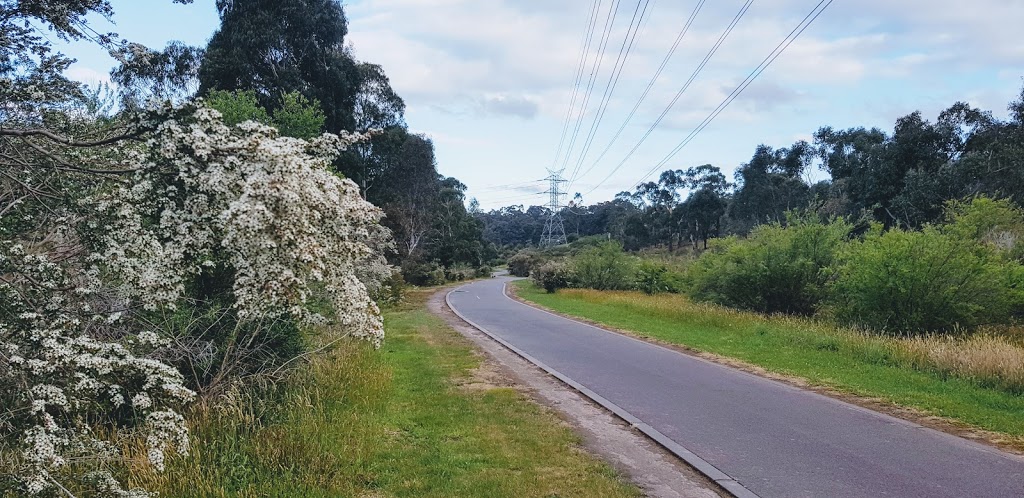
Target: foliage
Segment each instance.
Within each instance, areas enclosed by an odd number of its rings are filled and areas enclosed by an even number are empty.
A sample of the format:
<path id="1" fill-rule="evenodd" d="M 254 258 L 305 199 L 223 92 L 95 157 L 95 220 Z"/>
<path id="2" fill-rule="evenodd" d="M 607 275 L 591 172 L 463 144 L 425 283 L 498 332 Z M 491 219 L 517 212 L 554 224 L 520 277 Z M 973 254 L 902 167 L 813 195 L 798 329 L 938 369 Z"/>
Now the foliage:
<path id="1" fill-rule="evenodd" d="M 947 204 L 944 222 L 943 231 L 954 236 L 971 239 L 1000 251 L 1019 261 L 1024 257 L 1024 211 L 1007 199 L 996 200 L 986 197 L 979 197 L 966 201 L 953 201 Z"/>
<path id="2" fill-rule="evenodd" d="M 477 272 L 476 269 L 462 265 L 452 267 L 445 267 L 444 272 L 446 281 L 454 281 L 459 282 L 475 278 Z"/>
<path id="3" fill-rule="evenodd" d="M 582 287 L 600 290 L 617 290 L 633 288 L 635 280 L 634 260 L 623 252 L 622 244 L 612 241 L 604 243 L 597 247 L 583 251 L 573 259 L 572 266 L 577 285 Z"/>
<path id="4" fill-rule="evenodd" d="M 641 260 L 637 267 L 636 274 L 636 289 L 642 291 L 648 295 L 652 295 L 665 292 L 676 293 L 680 292 L 682 285 L 682 276 L 674 273 L 667 266 L 663 264 L 646 260 Z"/>
<path id="5" fill-rule="evenodd" d="M 739 168 L 736 172 L 737 188 L 728 209 L 732 233 L 746 234 L 752 227 L 760 224 L 785 222 L 788 211 L 805 208 L 809 201 L 809 188 L 801 177 L 810 163 L 814 150 L 807 142 L 800 141 L 789 148 L 782 148 L 775 150 L 765 145 L 759 145 L 750 161 Z"/>
<path id="6" fill-rule="evenodd" d="M 250 120 L 265 125 L 271 125 L 270 113 L 258 101 L 254 91 L 236 91 L 214 90 L 206 95 L 205 99 L 206 104 L 220 113 L 224 122 L 228 126 L 234 126 Z"/>
<path id="7" fill-rule="evenodd" d="M 547 292 L 552 293 L 559 289 L 568 287 L 573 280 L 572 272 L 568 264 L 563 261 L 550 261 L 540 265 L 531 271 L 531 275 L 536 285 L 546 290 Z"/>
<path id="8" fill-rule="evenodd" d="M 309 140 L 319 136 L 325 125 L 326 116 L 320 106 L 318 101 L 308 99 L 298 92 L 291 92 L 283 95 L 279 106 L 274 109 L 272 113 L 273 120 L 272 125 L 277 128 L 282 136 L 291 137 Z"/>
<path id="9" fill-rule="evenodd" d="M 277 371 L 301 352 L 299 324 L 334 322 L 341 333 L 380 342 L 382 327 L 378 310 L 355 270 L 374 257 L 374 246 L 387 245 L 388 233 L 378 225 L 380 211 L 360 198 L 355 185 L 327 171 L 332 157 L 361 135 L 325 135 L 312 141 L 277 137 L 277 131 L 250 121 L 232 129 L 223 124 L 216 111 L 206 108 L 163 108 L 141 115 L 125 133 L 142 138 L 143 147 L 122 139 L 87 148 L 68 140 L 47 142 L 55 151 L 23 165 L 29 171 L 54 171 L 47 162 L 74 156 L 83 169 L 62 173 L 64 184 L 78 186 L 37 200 L 3 191 L 3 199 L 14 199 L 0 223 L 5 229 L 0 271 L 5 302 L 0 309 L 0 368 L 3 423 L 22 439 L 0 452 L 23 451 L 20 474 L 24 490 L 34 493 L 59 484 L 58 479 L 85 480 L 112 493 L 116 484 L 108 470 L 117 452 L 94 424 L 118 427 L 123 437 L 136 431 L 147 443 L 148 460 L 162 469 L 165 451 L 187 451 L 187 437 L 179 406 L 193 397 L 181 374 L 167 363 L 188 367 L 193 388 L 208 390 L 231 377 Z M 26 138 L 4 138 L 11 150 L 32 150 Z M 127 182 L 101 173 L 113 163 Z M 325 344 L 338 338 L 320 335 L 315 339 Z"/>
<path id="10" fill-rule="evenodd" d="M 696 250 L 707 240 L 730 234 L 745 235 L 759 224 L 784 223 L 787 210 L 811 210 L 826 218 L 842 217 L 851 220 L 878 221 L 886 227 L 918 228 L 941 221 L 947 203 L 982 196 L 1007 199 L 1017 206 L 1024 206 L 1024 89 L 1021 98 L 1009 105 L 1009 119 L 998 119 L 991 113 L 958 101 L 929 122 L 918 111 L 897 119 L 891 134 L 876 128 L 835 129 L 826 125 L 818 129 L 811 144 L 802 140 L 782 149 L 759 144 L 750 160 L 736 168 L 735 185 L 727 183 L 719 168 L 711 165 L 662 172 L 657 180 L 639 184 L 633 192 L 620 192 L 614 200 L 590 205 L 577 204 L 563 213 L 569 237 L 611 236 L 631 252 L 650 247 L 666 247 L 671 251 L 688 243 Z M 484 223 L 485 240 L 501 247 L 521 247 L 536 243 L 549 213 L 542 207 L 511 206 L 477 215 Z M 812 184 L 807 178 L 817 162 L 831 178 Z"/>
<path id="11" fill-rule="evenodd" d="M 518 277 L 529 277 L 532 269 L 540 263 L 541 257 L 539 253 L 529 250 L 525 250 L 517 253 L 508 259 L 507 266 L 511 275 Z"/>
<path id="12" fill-rule="evenodd" d="M 112 54 L 121 64 L 111 72 L 111 80 L 117 85 L 120 96 L 120 102 L 123 108 L 135 110 L 143 109 L 149 101 L 162 101 L 183 102 L 193 97 L 198 89 L 198 73 L 205 51 L 201 48 L 188 46 L 178 41 L 172 41 L 160 52 L 136 43 L 130 43 L 113 50 Z"/>
<path id="13" fill-rule="evenodd" d="M 110 475 L 108 462 L 119 457 L 117 446 L 94 432 L 96 422 L 124 428 L 124 436 L 132 432 L 145 441 L 147 460 L 162 471 L 166 453 L 188 454 L 189 442 L 180 407 L 191 400 L 195 393 L 184 387 L 182 375 L 172 367 L 153 358 L 150 354 L 166 344 L 151 330 L 134 330 L 121 310 L 110 310 L 94 269 L 86 274 L 75 274 L 44 255 L 28 251 L 23 245 L 6 243 L 0 250 L 0 355 L 0 425 L 5 431 L 0 443 L 0 455 L 14 458 L 14 463 L 0 462 L 0 473 L 17 473 L 23 492 L 34 495 L 60 485 L 62 481 L 113 492 L 121 488 Z M 78 470 L 79 475 L 67 476 L 69 468 Z"/>
<path id="14" fill-rule="evenodd" d="M 207 94 L 205 101 L 207 105 L 221 113 L 225 124 L 233 126 L 250 120 L 277 128 L 280 135 L 308 140 L 318 136 L 324 125 L 325 117 L 317 102 L 311 102 L 297 92 L 284 94 L 279 104 L 270 111 L 261 106 L 254 91 L 233 91 L 213 90 Z"/>
<path id="15" fill-rule="evenodd" d="M 979 243 L 974 239 L 965 237 L 965 230 L 955 225 L 951 231 L 928 225 L 920 231 L 884 230 L 877 226 L 861 241 L 853 242 L 841 250 L 838 257 L 835 280 L 830 286 L 833 296 L 831 307 L 837 318 L 845 322 L 893 333 L 914 334 L 935 331 L 947 331 L 1009 321 L 1024 303 L 1024 267 L 993 246 Z"/>
<path id="16" fill-rule="evenodd" d="M 786 225 L 776 224 L 758 226 L 746 239 L 732 238 L 718 241 L 691 266 L 689 271 L 690 291 L 695 298 L 744 309 L 768 313 L 782 312 L 812 315 L 826 296 L 827 268 L 832 265 L 837 252 L 853 227 L 841 219 L 824 224 L 813 214 L 798 215 L 790 212 Z"/>
<path id="17" fill-rule="evenodd" d="M 432 286 L 443 285 L 447 281 L 444 268 L 439 265 L 435 262 L 425 262 L 412 259 L 408 259 L 402 262 L 401 272 L 405 281 L 413 285 L 420 286 Z"/>
<path id="18" fill-rule="evenodd" d="M 319 102 L 326 117 L 325 130 L 332 132 L 355 129 L 354 110 L 360 83 L 360 74 L 356 63 L 344 48 L 344 37 L 348 34 L 347 21 L 340 3 L 335 0 L 299 0 L 287 2 L 272 0 L 218 0 L 217 6 L 221 16 L 221 25 L 210 40 L 199 71 L 200 93 L 204 95 L 213 90 L 252 90 L 263 108 L 276 109 L 282 95 L 299 91 L 307 100 Z"/>

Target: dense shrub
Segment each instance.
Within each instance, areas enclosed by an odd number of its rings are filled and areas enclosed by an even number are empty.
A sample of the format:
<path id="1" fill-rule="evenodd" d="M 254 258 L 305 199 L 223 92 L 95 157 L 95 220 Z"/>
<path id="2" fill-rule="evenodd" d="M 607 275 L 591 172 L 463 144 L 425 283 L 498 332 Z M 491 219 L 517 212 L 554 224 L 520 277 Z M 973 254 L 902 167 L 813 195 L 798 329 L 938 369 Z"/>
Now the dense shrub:
<path id="1" fill-rule="evenodd" d="M 665 265 L 660 263 L 644 260 L 637 266 L 636 273 L 636 289 L 651 295 L 665 292 L 676 293 L 680 292 L 681 284 L 681 279 L 679 275 L 673 272 Z"/>
<path id="2" fill-rule="evenodd" d="M 851 231 L 851 225 L 841 220 L 823 223 L 813 215 L 803 216 L 791 214 L 786 225 L 774 224 L 756 227 L 746 239 L 730 238 L 713 242 L 711 249 L 703 254 L 690 268 L 688 275 L 692 294 L 694 298 L 734 307 L 769 313 L 779 312 L 812 315 L 825 297 L 827 274 L 824 269 L 832 265 L 836 252 Z"/>
<path id="3" fill-rule="evenodd" d="M 981 243 L 967 236 L 961 227 L 946 231 L 929 225 L 919 232 L 874 229 L 862 241 L 850 243 L 839 254 L 835 281 L 831 284 L 833 313 L 841 321 L 880 330 L 904 333 L 951 330 L 1008 321 L 1024 300 L 1024 268 L 995 246 Z"/>
<path id="4" fill-rule="evenodd" d="M 475 270 L 475 276 L 478 278 L 489 278 L 493 276 L 494 268 L 488 265 L 483 265 Z"/>
<path id="5" fill-rule="evenodd" d="M 613 240 L 585 250 L 574 258 L 572 266 L 577 284 L 581 287 L 603 290 L 623 290 L 633 288 L 635 281 L 635 265 L 633 259 L 625 254 L 621 244 Z"/>
<path id="6" fill-rule="evenodd" d="M 509 259 L 507 264 L 509 272 L 512 276 L 523 277 L 528 277 L 532 268 L 540 265 L 542 261 L 541 255 L 533 251 L 525 250 L 516 254 Z"/>
<path id="7" fill-rule="evenodd" d="M 945 215 L 945 224 L 942 228 L 942 232 L 968 239 L 972 239 L 1018 260 L 1024 259 L 1024 212 L 1010 201 L 979 197 L 966 202 L 960 201 L 948 203 Z"/>
<path id="8" fill-rule="evenodd" d="M 445 268 L 444 273 L 446 280 L 456 282 L 475 278 L 477 274 L 477 270 L 473 268 L 462 266 L 455 266 L 453 267 Z"/>
<path id="9" fill-rule="evenodd" d="M 570 268 L 565 262 L 559 261 L 550 261 L 536 268 L 532 272 L 532 277 L 536 285 L 543 288 L 549 293 L 553 293 L 558 289 L 568 287 L 572 281 L 572 273 Z"/>
<path id="10" fill-rule="evenodd" d="M 431 262 L 421 262 L 410 260 L 402 263 L 402 275 L 405 281 L 412 285 L 421 286 L 433 286 L 445 284 L 447 280 L 444 269 L 435 263 Z"/>
<path id="11" fill-rule="evenodd" d="M 393 269 L 391 276 L 383 282 L 378 291 L 372 296 L 378 304 L 393 304 L 401 301 L 405 291 L 406 282 L 401 271 L 397 269 Z"/>

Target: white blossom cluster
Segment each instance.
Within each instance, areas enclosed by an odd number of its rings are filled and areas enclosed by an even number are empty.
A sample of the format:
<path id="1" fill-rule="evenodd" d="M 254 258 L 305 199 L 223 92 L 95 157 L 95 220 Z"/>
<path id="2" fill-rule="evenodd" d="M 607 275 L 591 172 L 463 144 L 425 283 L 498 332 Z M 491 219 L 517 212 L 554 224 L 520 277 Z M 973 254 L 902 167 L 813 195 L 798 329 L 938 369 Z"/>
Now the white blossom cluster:
<path id="1" fill-rule="evenodd" d="M 168 107 L 143 116 L 134 126 L 145 132 L 145 142 L 120 144 L 107 155 L 121 164 L 107 165 L 136 171 L 130 179 L 107 183 L 81 202 L 77 222 L 85 231 L 64 238 L 89 249 L 86 256 L 54 262 L 43 248 L 26 246 L 13 240 L 0 241 L 0 431 L 0 452 L 20 454 L 17 472 L 26 491 L 32 494 L 54 489 L 70 467 L 104 496 L 145 496 L 143 490 L 124 491 L 105 464 L 120 457 L 118 448 L 93 431 L 104 424 L 145 441 L 149 463 L 163 470 L 168 453 L 187 454 L 189 437 L 180 408 L 194 397 L 177 370 L 151 355 L 168 344 L 157 330 L 145 330 L 135 315 L 146 310 L 172 310 L 190 296 L 190 286 L 208 272 L 230 273 L 232 301 L 239 319 L 255 321 L 287 317 L 309 323 L 333 322 L 339 326 L 322 328 L 380 343 L 384 331 L 379 309 L 366 288 L 376 291 L 391 274 L 382 254 L 391 243 L 390 233 L 379 224 L 383 212 L 360 198 L 357 185 L 330 172 L 329 166 L 338 153 L 364 136 L 355 134 L 327 135 L 308 141 L 278 136 L 276 129 L 250 122 L 229 129 L 216 111 L 201 107 L 192 112 Z M 321 296 L 329 298 L 332 309 L 321 316 L 310 309 Z"/>
<path id="2" fill-rule="evenodd" d="M 22 457 L 19 471 L 25 490 L 33 495 L 56 485 L 58 472 L 71 464 L 99 466 L 116 455 L 116 449 L 94 434 L 96 420 L 106 420 L 128 427 L 136 427 L 147 444 L 149 462 L 161 469 L 166 452 L 188 453 L 188 432 L 178 408 L 192 399 L 193 393 L 183 385 L 182 375 L 171 366 L 140 355 L 147 346 L 140 341 L 104 342 L 92 338 L 86 331 L 97 326 L 107 326 L 119 320 L 119 314 L 99 313 L 90 303 L 97 283 L 94 272 L 84 272 L 74 277 L 43 255 L 29 253 L 21 244 L 0 245 L 0 307 L 7 319 L 0 322 L 0 395 L 0 427 L 5 426 L 20 443 Z M 106 490 L 120 490 L 108 472 L 99 469 L 91 474 Z"/>
<path id="3" fill-rule="evenodd" d="M 384 335 L 380 312 L 356 274 L 356 266 L 378 254 L 370 247 L 372 234 L 379 233 L 382 211 L 360 197 L 357 185 L 330 172 L 331 161 L 348 146 L 366 137 L 358 134 L 326 135 L 310 141 L 279 136 L 274 128 L 248 121 L 233 128 L 224 125 L 218 112 L 201 106 L 190 118 L 163 120 L 146 145 L 130 159 L 137 172 L 131 183 L 96 201 L 107 220 L 102 252 L 94 256 L 126 283 L 126 293 L 149 307 L 171 306 L 183 295 L 187 282 L 208 268 L 221 267 L 232 270 L 235 308 L 244 321 L 288 314 L 311 323 L 325 318 L 309 311 L 307 304 L 315 291 L 322 290 L 331 299 L 336 319 L 346 333 L 379 343 Z"/>

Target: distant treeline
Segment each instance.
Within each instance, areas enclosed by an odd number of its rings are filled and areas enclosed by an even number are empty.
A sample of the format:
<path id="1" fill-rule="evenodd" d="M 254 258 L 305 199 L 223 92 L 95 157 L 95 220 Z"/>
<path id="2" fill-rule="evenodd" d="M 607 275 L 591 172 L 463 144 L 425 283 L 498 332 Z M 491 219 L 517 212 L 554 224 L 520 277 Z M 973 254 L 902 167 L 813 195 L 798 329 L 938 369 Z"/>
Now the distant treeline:
<path id="1" fill-rule="evenodd" d="M 948 201 L 983 196 L 1008 199 L 1020 206 L 1024 201 L 1024 90 L 1020 98 L 1009 105 L 1009 117 L 1004 120 L 960 101 L 941 112 L 935 121 L 927 121 L 918 111 L 898 119 L 892 133 L 862 127 L 839 130 L 826 126 L 815 132 L 813 142 L 799 141 L 788 147 L 758 146 L 750 160 L 738 167 L 731 183 L 718 166 L 706 165 L 662 172 L 658 180 L 644 183 L 631 192 L 621 192 L 611 201 L 571 207 L 562 213 L 570 240 L 586 236 L 607 234 L 631 250 L 654 246 L 706 248 L 707 240 L 726 235 L 744 235 L 760 224 L 785 222 L 787 210 L 809 210 L 826 218 L 843 217 L 854 222 L 878 222 L 886 227 L 919 228 L 939 220 Z M 484 240 L 502 247 L 519 247 L 537 244 L 549 211 L 542 207 L 511 206 L 476 215 L 485 223 Z M 807 180 L 812 168 L 822 168 L 831 178 L 813 184 Z"/>

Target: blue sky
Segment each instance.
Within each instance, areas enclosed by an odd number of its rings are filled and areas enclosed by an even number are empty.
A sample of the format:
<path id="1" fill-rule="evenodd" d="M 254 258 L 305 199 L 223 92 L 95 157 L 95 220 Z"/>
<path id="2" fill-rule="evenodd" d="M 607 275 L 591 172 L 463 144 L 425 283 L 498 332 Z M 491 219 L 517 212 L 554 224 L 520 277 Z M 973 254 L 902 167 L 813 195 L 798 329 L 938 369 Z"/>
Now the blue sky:
<path id="1" fill-rule="evenodd" d="M 440 172 L 461 179 L 485 209 L 512 204 L 543 204 L 540 182 L 549 167 L 584 165 L 570 191 L 584 193 L 586 202 L 606 200 L 631 187 L 674 148 L 735 87 L 818 2 L 814 0 L 756 0 L 711 61 L 646 142 L 626 162 L 621 161 L 660 114 L 744 2 L 740 0 L 708 1 L 634 118 L 601 161 L 595 162 L 643 91 L 698 1 L 653 0 L 586 158 L 578 156 L 637 3 L 633 0 L 601 0 L 601 24 L 614 3 L 619 6 L 573 156 L 555 160 L 580 56 L 585 25 L 593 3 L 589 0 L 356 0 L 344 2 L 350 23 L 349 41 L 359 59 L 381 64 L 406 102 L 409 127 L 434 138 Z M 890 131 L 896 118 L 920 109 L 928 120 L 959 99 L 1005 117 L 1007 104 L 1019 95 L 1024 74 L 1024 44 L 1019 37 L 1019 21 L 1024 18 L 1024 0 L 838 0 L 738 99 L 665 166 L 679 169 L 711 162 L 730 174 L 762 143 L 779 148 L 810 137 L 819 127 L 875 126 Z M 166 0 L 113 0 L 116 26 L 97 21 L 96 26 L 155 48 L 175 39 L 200 46 L 209 38 L 219 23 L 212 0 L 199 0 L 185 7 Z M 88 83 L 104 79 L 114 61 L 97 48 L 77 43 L 64 51 L 80 60 L 68 73 Z M 617 172 L 602 182 L 622 162 Z"/>

